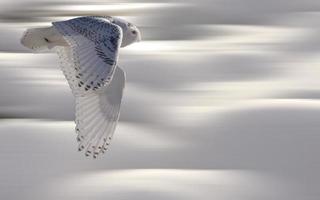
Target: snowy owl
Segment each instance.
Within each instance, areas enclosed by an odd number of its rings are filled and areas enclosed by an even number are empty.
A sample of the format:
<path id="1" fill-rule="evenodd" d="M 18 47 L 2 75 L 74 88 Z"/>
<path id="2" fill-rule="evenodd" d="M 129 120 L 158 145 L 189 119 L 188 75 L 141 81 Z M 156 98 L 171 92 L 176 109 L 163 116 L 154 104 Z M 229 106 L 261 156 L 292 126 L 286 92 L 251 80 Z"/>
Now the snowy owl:
<path id="1" fill-rule="evenodd" d="M 141 40 L 141 35 L 139 29 L 134 25 L 120 18 L 105 16 L 89 16 L 74 18 L 69 20 L 52 22 L 52 26 L 43 28 L 26 29 L 20 41 L 24 46 L 37 52 L 52 51 L 58 54 L 61 70 L 62 70 L 75 98 L 75 118 L 77 138 L 79 144 L 78 151 L 84 150 L 86 156 L 92 156 L 95 158 L 107 150 L 114 133 L 119 116 L 121 101 L 125 84 L 125 72 L 117 65 L 118 61 L 119 48 L 124 47 Z"/>

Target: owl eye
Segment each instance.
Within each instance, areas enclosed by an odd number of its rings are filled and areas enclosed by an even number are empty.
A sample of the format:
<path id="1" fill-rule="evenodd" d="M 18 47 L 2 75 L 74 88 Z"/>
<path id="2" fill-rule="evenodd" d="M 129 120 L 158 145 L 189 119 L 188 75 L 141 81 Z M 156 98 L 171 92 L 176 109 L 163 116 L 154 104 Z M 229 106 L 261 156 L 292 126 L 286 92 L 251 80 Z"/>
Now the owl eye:
<path id="1" fill-rule="evenodd" d="M 138 31 L 134 30 L 133 29 L 132 34 L 136 35 L 138 33 L 136 32 Z"/>

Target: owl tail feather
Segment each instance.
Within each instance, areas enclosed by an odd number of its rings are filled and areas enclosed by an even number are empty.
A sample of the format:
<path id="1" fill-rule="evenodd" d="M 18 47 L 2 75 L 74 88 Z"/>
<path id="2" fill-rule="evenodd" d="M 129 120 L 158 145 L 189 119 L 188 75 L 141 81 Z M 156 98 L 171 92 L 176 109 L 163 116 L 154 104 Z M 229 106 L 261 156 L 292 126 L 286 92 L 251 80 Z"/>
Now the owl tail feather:
<path id="1" fill-rule="evenodd" d="M 50 42 L 48 38 L 50 32 L 48 28 L 30 28 L 25 31 L 21 39 L 21 44 L 26 47 L 33 50 L 37 51 L 38 50 L 42 50 L 49 49 L 50 45 Z"/>
<path id="2" fill-rule="evenodd" d="M 24 32 L 22 37 L 21 40 L 21 44 L 26 47 L 34 51 L 43 51 L 48 50 L 54 47 L 55 45 L 54 43 L 50 41 L 50 39 L 52 36 L 52 31 L 51 27 L 47 27 L 49 28 L 34 28 L 28 29 Z"/>

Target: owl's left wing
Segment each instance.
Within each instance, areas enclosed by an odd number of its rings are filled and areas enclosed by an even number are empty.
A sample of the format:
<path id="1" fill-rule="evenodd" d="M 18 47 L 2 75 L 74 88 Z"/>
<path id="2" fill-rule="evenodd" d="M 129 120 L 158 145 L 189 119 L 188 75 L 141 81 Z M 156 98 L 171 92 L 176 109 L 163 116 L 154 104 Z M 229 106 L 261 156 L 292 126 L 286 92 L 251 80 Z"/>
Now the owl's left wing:
<path id="1" fill-rule="evenodd" d="M 75 97 L 76 109 L 76 131 L 78 134 L 79 150 L 85 150 L 87 156 L 92 155 L 95 157 L 106 150 L 109 144 L 113 134 L 119 117 L 120 107 L 125 81 L 125 75 L 122 69 L 117 67 L 118 53 L 122 39 L 122 32 L 119 26 L 111 23 L 108 19 L 99 17 L 81 17 L 65 21 L 53 22 L 53 26 L 63 37 L 70 46 L 58 46 L 54 48 L 58 54 L 61 68 Z"/>
<path id="2" fill-rule="evenodd" d="M 80 17 L 69 20 L 54 22 L 52 23 L 54 28 L 58 31 L 69 45 L 69 47 L 63 47 L 57 46 L 56 49 L 59 56 L 60 64 L 62 70 L 67 80 L 72 91 L 75 96 L 83 96 L 99 89 L 103 86 L 109 84 L 111 80 L 117 64 L 118 58 L 118 53 L 122 39 L 122 31 L 119 26 L 110 22 L 107 18 L 99 17 Z"/>
<path id="3" fill-rule="evenodd" d="M 125 74 L 123 70 L 119 67 L 115 68 L 115 73 L 111 82 L 107 85 L 102 87 L 101 90 L 92 93 L 85 96 L 76 97 L 75 101 L 76 119 L 75 118 L 76 126 L 76 131 L 78 135 L 77 139 L 79 143 L 79 151 L 85 150 L 86 157 L 92 155 L 95 159 L 100 153 L 104 153 L 107 149 L 109 145 L 115 130 L 118 121 L 120 109 L 121 101 L 123 95 L 123 91 L 125 84 Z"/>

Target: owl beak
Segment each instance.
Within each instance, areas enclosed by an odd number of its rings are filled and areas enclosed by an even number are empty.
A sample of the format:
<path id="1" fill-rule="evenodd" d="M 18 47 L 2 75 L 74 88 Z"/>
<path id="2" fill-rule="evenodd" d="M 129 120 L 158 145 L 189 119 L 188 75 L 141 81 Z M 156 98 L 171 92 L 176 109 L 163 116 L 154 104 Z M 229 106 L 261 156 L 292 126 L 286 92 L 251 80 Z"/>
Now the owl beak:
<path id="1" fill-rule="evenodd" d="M 140 42 L 141 40 L 141 33 L 139 29 L 137 27 L 136 30 L 138 34 L 138 36 L 136 42 Z"/>

